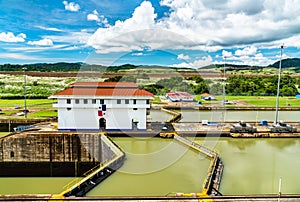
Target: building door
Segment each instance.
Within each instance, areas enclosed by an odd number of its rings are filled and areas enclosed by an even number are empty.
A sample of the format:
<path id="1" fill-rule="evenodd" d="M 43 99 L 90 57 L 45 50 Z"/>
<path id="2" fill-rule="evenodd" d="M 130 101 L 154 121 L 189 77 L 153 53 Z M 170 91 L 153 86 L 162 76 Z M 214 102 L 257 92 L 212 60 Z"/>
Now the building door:
<path id="1" fill-rule="evenodd" d="M 99 126 L 100 130 L 105 130 L 106 128 L 106 119 L 104 118 L 100 118 L 99 121 Z"/>
<path id="2" fill-rule="evenodd" d="M 138 128 L 138 120 L 136 119 L 132 119 L 132 130 L 137 130 Z"/>

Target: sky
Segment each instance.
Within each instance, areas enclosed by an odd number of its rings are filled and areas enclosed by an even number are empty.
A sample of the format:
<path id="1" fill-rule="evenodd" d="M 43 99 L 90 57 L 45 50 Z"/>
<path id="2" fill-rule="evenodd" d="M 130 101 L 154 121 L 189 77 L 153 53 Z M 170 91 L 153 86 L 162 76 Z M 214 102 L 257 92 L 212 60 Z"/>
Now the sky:
<path id="1" fill-rule="evenodd" d="M 141 65 L 161 65 L 165 66 L 199 68 L 212 64 L 222 64 L 226 63 L 256 66 L 266 66 L 280 60 L 280 46 L 284 45 L 282 58 L 290 58 L 299 57 L 300 49 L 300 0 L 150 0 L 146 1 L 140 0 L 53 0 L 49 1 L 41 0 L 0 0 L 0 64 L 22 64 L 68 62 L 82 62 L 91 64 L 112 65 L 130 64 Z"/>

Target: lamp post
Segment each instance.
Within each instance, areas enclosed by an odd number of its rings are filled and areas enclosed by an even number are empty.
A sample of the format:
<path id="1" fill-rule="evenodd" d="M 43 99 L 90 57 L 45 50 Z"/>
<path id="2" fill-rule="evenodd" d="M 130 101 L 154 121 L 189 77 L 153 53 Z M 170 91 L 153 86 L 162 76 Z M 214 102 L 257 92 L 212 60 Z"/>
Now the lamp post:
<path id="1" fill-rule="evenodd" d="M 275 124 L 279 123 L 278 122 L 278 110 L 279 102 L 280 86 L 280 79 L 281 75 L 282 61 L 282 55 L 284 46 L 282 44 L 280 47 L 280 59 L 279 66 L 278 81 L 277 91 L 276 102 L 276 107 L 275 120 Z"/>
<path id="2" fill-rule="evenodd" d="M 24 72 L 24 118 L 27 119 L 27 111 L 26 96 L 26 72 L 27 68 L 25 67 L 24 67 L 22 69 Z"/>
<path id="3" fill-rule="evenodd" d="M 225 106 L 225 85 L 226 77 L 225 73 L 226 63 L 226 58 L 228 57 L 224 56 L 224 62 L 223 77 L 223 90 L 222 88 L 223 92 L 222 91 L 223 95 L 223 99 L 222 97 L 223 101 L 222 99 L 222 105 Z"/>
<path id="4" fill-rule="evenodd" d="M 280 202 L 281 192 L 282 181 L 282 177 L 280 177 L 279 180 L 279 184 L 278 197 L 278 202 Z"/>

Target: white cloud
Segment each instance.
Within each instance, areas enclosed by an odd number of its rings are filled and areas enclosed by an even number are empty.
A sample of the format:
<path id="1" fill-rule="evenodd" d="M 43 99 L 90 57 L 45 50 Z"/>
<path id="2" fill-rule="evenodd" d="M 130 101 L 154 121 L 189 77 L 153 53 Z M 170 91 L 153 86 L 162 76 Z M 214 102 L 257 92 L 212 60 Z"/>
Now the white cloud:
<path id="1" fill-rule="evenodd" d="M 63 31 L 57 28 L 49 27 L 39 26 L 35 26 L 40 29 L 50 31 L 61 32 Z"/>
<path id="2" fill-rule="evenodd" d="M 177 59 L 182 60 L 190 60 L 190 57 L 188 55 L 180 54 L 177 56 Z"/>
<path id="3" fill-rule="evenodd" d="M 46 46 L 53 46 L 53 41 L 51 39 L 47 38 L 43 39 L 42 39 L 38 41 L 29 41 L 28 44 L 31 45 Z"/>
<path id="4" fill-rule="evenodd" d="M 233 12 L 245 13 L 249 15 L 256 14 L 262 12 L 264 9 L 264 4 L 263 6 L 264 0 L 256 0 L 255 4 L 253 1 L 254 0 L 229 0 L 227 3 L 228 6 L 232 11 Z"/>
<path id="5" fill-rule="evenodd" d="M 31 56 L 23 55 L 25 54 L 13 53 L 0 53 L 0 58 L 9 59 L 24 60 L 38 60 L 42 58 L 40 58 Z"/>
<path id="6" fill-rule="evenodd" d="M 178 64 L 174 64 L 170 66 L 174 67 L 178 67 L 193 68 L 199 68 L 208 66 L 212 64 L 212 60 L 213 61 L 211 56 L 206 56 L 199 60 L 195 60 L 195 61 L 189 63 L 185 62 Z"/>
<path id="7" fill-rule="evenodd" d="M 70 11 L 75 12 L 79 11 L 80 7 L 79 4 L 72 2 L 69 3 L 68 1 L 63 1 L 63 3 L 65 6 L 65 10 L 69 10 Z"/>
<path id="8" fill-rule="evenodd" d="M 232 53 L 228 51 L 224 50 L 223 49 L 222 54 L 223 59 L 224 57 L 229 58 L 233 57 L 232 56 Z"/>
<path id="9" fill-rule="evenodd" d="M 257 0 L 254 2 L 251 0 L 229 0 L 225 1 L 209 0 L 161 0 L 159 4 L 170 7 L 169 14 L 159 20 L 150 1 L 143 1 L 134 11 L 131 17 L 123 21 L 119 20 L 113 25 L 98 29 L 90 38 L 87 44 L 95 48 L 97 52 L 124 52 L 143 49 L 144 45 L 153 49 L 179 49 L 200 50 L 215 51 L 229 47 L 234 47 L 240 49 L 234 53 L 236 56 L 249 55 L 256 55 L 255 47 L 264 47 L 277 46 L 279 41 L 283 41 L 289 39 L 290 46 L 300 47 L 299 41 L 300 33 L 300 19 L 299 15 L 300 11 L 299 0 Z M 185 36 L 178 37 L 179 33 Z M 97 20 L 95 15 L 92 19 Z"/>
<path id="10" fill-rule="evenodd" d="M 249 46 L 251 47 L 247 47 L 241 50 L 239 50 L 235 51 L 235 55 L 238 56 L 244 56 L 255 55 L 257 51 L 257 48 L 253 46 Z"/>
<path id="11" fill-rule="evenodd" d="M 142 46 L 146 46 L 149 39 L 147 39 L 149 33 L 145 32 L 139 33 L 133 31 L 155 28 L 155 19 L 158 15 L 154 13 L 154 9 L 151 3 L 147 1 L 143 1 L 141 5 L 134 10 L 132 17 L 124 21 L 117 20 L 114 26 L 110 26 L 106 28 L 98 28 L 96 32 L 89 38 L 88 45 L 93 47 L 99 52 L 121 52 L 133 50 L 138 50 L 142 48 Z M 125 33 L 128 35 L 124 38 Z M 131 32 L 131 34 L 127 34 Z"/>
<path id="12" fill-rule="evenodd" d="M 61 43 L 78 44 L 86 44 L 91 35 L 91 34 L 84 30 L 83 31 L 77 32 L 70 32 L 64 35 L 49 35 L 43 37 L 53 40 L 51 41 L 53 41 Z"/>
<path id="13" fill-rule="evenodd" d="M 230 52 L 223 50 L 222 55 L 223 60 L 216 61 L 213 63 L 218 64 L 224 64 L 224 56 L 226 56 L 226 63 L 228 64 L 241 65 L 260 66 L 265 66 L 273 63 L 277 61 L 279 59 L 275 57 L 274 58 L 274 59 L 264 56 L 263 53 L 259 53 L 247 54 L 250 52 L 245 51 L 245 54 L 236 54 L 234 55 Z M 220 57 L 221 56 L 217 57 L 220 58 Z"/>
<path id="14" fill-rule="evenodd" d="M 96 9 L 95 11 L 94 9 L 93 13 L 87 15 L 87 20 L 90 21 L 95 21 L 99 23 L 97 24 L 102 24 L 107 27 L 109 26 L 108 23 L 107 17 L 106 19 L 103 15 L 99 15 L 99 14 Z"/>
<path id="15" fill-rule="evenodd" d="M 14 53 L 0 53 L 0 58 L 7 59 L 13 59 L 15 64 L 16 63 L 19 64 L 18 61 L 26 61 L 32 63 L 44 61 L 42 62 L 56 62 L 61 61 L 63 62 L 68 61 L 73 62 L 71 61 L 78 62 L 78 59 L 76 58 L 66 58 L 60 57 L 62 58 L 38 57 L 34 56 L 30 55 L 30 56 L 24 54 Z"/>
<path id="16" fill-rule="evenodd" d="M 24 42 L 26 37 L 27 36 L 23 33 L 19 34 L 16 36 L 11 32 L 6 32 L 8 33 L 3 32 L 1 33 L 0 34 L 0 41 L 7 42 Z"/>
<path id="17" fill-rule="evenodd" d="M 98 16 L 98 14 L 97 10 L 94 10 L 92 14 L 88 14 L 87 19 L 89 21 L 95 21 L 99 22 L 100 20 Z"/>
<path id="18" fill-rule="evenodd" d="M 144 55 L 143 52 L 136 52 L 138 53 L 133 53 L 130 55 L 135 56 L 143 56 Z"/>

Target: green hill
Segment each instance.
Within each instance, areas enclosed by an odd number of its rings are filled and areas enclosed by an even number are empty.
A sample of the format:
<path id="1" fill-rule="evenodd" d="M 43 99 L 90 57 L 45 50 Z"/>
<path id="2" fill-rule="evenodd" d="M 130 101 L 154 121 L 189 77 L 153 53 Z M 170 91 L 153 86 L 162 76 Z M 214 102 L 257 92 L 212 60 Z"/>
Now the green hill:
<path id="1" fill-rule="evenodd" d="M 283 59 L 282 62 L 282 68 L 298 68 L 296 69 L 300 68 L 300 58 L 290 58 L 286 59 Z M 279 65 L 280 61 L 278 61 L 273 64 L 269 65 L 269 67 L 279 68 Z"/>

